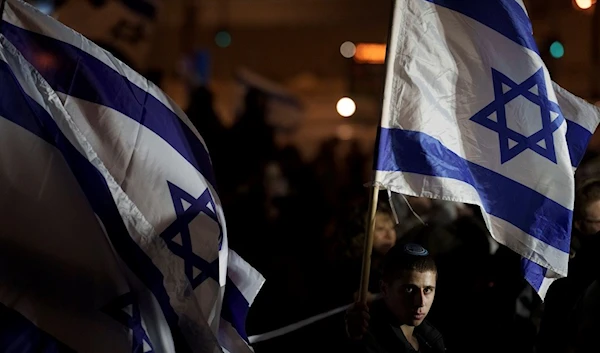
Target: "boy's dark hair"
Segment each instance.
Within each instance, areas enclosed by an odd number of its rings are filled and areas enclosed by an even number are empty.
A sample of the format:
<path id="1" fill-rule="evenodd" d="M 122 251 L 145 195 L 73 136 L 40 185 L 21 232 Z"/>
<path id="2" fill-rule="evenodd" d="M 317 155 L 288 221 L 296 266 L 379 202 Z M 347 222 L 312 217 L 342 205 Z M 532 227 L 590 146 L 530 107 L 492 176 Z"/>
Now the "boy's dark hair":
<path id="1" fill-rule="evenodd" d="M 382 279 L 387 282 L 390 282 L 399 277 L 403 271 L 412 270 L 422 272 L 432 271 L 437 273 L 437 267 L 433 258 L 426 249 L 419 245 L 415 244 L 397 244 L 389 250 L 384 259 L 383 264 L 383 270 Z"/>

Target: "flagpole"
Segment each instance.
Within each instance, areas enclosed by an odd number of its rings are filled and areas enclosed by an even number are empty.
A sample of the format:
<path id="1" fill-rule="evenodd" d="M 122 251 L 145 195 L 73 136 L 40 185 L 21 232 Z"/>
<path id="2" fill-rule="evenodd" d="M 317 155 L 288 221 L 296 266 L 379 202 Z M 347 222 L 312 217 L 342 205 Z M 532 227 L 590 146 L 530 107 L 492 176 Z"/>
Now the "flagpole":
<path id="1" fill-rule="evenodd" d="M 3 18 L 5 6 L 7 0 L 0 0 L 0 29 L 2 26 Z"/>
<path id="2" fill-rule="evenodd" d="M 380 186 L 375 182 L 376 178 L 376 174 L 379 152 L 380 128 L 378 128 L 375 140 L 372 178 L 373 185 L 370 191 L 369 206 L 367 214 L 366 231 L 363 249 L 361 277 L 358 301 L 363 303 L 367 303 L 371 266 L 371 262 L 375 224 L 375 220 L 379 196 Z M 393 35 L 394 25 L 394 15 L 397 1 L 391 0 L 391 7 L 386 48 L 386 55 L 384 65 L 386 69 L 384 84 L 382 88 L 380 111 L 380 120 L 378 126 L 381 126 L 382 119 L 385 99 L 388 76 L 388 71 L 389 65 L 393 65 L 393 58 L 394 54 L 389 50 Z"/>
<path id="3" fill-rule="evenodd" d="M 367 303 L 370 276 L 372 251 L 374 234 L 375 222 L 379 191 L 379 186 L 372 186 L 370 193 L 370 202 L 367 216 L 368 216 L 367 220 L 366 233 L 363 249 L 362 267 L 360 289 L 358 300 L 363 303 Z"/>

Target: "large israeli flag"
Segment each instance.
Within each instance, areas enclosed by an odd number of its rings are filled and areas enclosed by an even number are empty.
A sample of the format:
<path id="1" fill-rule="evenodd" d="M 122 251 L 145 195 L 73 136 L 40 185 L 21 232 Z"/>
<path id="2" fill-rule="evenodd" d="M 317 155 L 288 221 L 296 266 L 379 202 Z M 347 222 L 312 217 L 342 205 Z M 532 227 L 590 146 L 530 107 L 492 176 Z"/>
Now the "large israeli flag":
<path id="1" fill-rule="evenodd" d="M 380 185 L 399 193 L 480 205 L 491 233 L 495 239 L 522 255 L 525 277 L 543 298 L 552 279 L 567 275 L 574 192 L 574 169 L 583 157 L 588 141 L 598 125 L 599 113 L 597 109 L 553 84 L 534 41 L 530 21 L 521 0 L 407 0 L 396 2 L 389 50 L 383 114 L 380 132 L 376 180 Z"/>
<path id="2" fill-rule="evenodd" d="M 251 352 L 243 324 L 247 312 L 264 281 L 261 275 L 228 248 L 225 222 L 207 150 L 201 137 L 178 107 L 158 88 L 82 36 L 19 0 L 8 0 L 0 28 L 0 139 L 0 262 L 0 351 L 119 352 Z"/>

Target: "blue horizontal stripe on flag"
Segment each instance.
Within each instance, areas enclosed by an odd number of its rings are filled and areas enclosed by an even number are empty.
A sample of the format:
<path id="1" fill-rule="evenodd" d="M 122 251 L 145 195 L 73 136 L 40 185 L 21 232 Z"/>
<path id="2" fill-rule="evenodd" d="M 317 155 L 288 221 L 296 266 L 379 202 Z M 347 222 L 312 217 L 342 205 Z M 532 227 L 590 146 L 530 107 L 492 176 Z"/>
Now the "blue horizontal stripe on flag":
<path id="1" fill-rule="evenodd" d="M 449 9 L 450 9 L 481 23 L 486 26 L 491 28 L 518 44 L 540 54 L 533 36 L 533 32 L 531 23 L 526 13 L 520 5 L 514 0 L 424 0 Z"/>
<path id="2" fill-rule="evenodd" d="M 243 295 L 231 280 L 232 279 L 227 278 L 222 308 L 221 317 L 230 323 L 242 338 L 247 342 L 249 342 L 245 327 L 246 320 L 249 310 L 249 304 Z"/>
<path id="3" fill-rule="evenodd" d="M 170 299 L 164 285 L 163 275 L 150 259 L 130 236 L 115 204 L 105 179 L 95 167 L 86 159 L 77 150 L 69 141 L 46 110 L 24 92 L 19 83 L 6 62 L 0 60 L 0 78 L 3 88 L 0 98 L 0 116 L 20 126 L 55 146 L 62 154 L 83 191 L 93 210 L 102 221 L 112 244 L 122 259 L 135 274 L 154 295 L 160 306 L 170 329 L 177 352 L 191 352 L 178 324 L 179 320 L 178 316 L 170 304 Z"/>
<path id="4" fill-rule="evenodd" d="M 525 278 L 537 292 L 540 288 L 547 272 L 546 268 L 532 261 L 522 257 L 521 262 L 523 273 Z"/>
<path id="5" fill-rule="evenodd" d="M 43 331 L 25 317 L 16 311 L 0 303 L 0 352 L 7 352 L 32 353 L 75 353 L 75 351 L 49 334 Z"/>
<path id="6" fill-rule="evenodd" d="M 203 175 L 216 190 L 216 184 L 208 152 L 189 127 L 172 111 L 156 98 L 130 81 L 95 57 L 80 49 L 61 41 L 23 29 L 4 21 L 2 21 L 1 32 L 42 75 L 54 90 L 78 98 L 114 109 L 148 128 L 168 143 Z"/>
<path id="7" fill-rule="evenodd" d="M 564 252 L 569 252 L 572 211 L 528 187 L 498 173 L 462 158 L 447 148 L 438 140 L 422 132 L 380 128 L 379 156 L 376 170 L 404 172 L 455 179 L 472 185 L 478 192 L 484 209 L 489 214 L 509 222 L 526 233 Z"/>
<path id="8" fill-rule="evenodd" d="M 589 131 L 580 125 L 567 119 L 567 128 L 566 139 L 568 147 L 570 157 L 571 161 L 573 167 L 577 167 L 583 158 L 585 154 L 590 140 L 593 134 Z"/>

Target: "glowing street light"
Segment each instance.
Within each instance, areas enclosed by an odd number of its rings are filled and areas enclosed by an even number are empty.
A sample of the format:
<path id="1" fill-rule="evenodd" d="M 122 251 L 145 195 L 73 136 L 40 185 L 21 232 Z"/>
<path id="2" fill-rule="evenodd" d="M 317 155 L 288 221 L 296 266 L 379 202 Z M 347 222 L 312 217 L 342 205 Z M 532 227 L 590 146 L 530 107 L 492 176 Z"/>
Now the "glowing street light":
<path id="1" fill-rule="evenodd" d="M 386 44 L 380 43 L 359 43 L 356 47 L 356 52 L 354 58 L 356 62 L 366 64 L 384 64 L 386 55 Z"/>
<path id="2" fill-rule="evenodd" d="M 596 2 L 596 0 L 574 0 L 574 5 L 578 8 L 584 10 L 590 9 Z"/>
<path id="3" fill-rule="evenodd" d="M 217 32 L 215 36 L 215 41 L 218 46 L 222 48 L 226 48 L 231 45 L 232 39 L 231 34 L 227 31 L 223 30 L 218 32 Z"/>
<path id="4" fill-rule="evenodd" d="M 340 47 L 340 52 L 343 57 L 347 58 L 351 58 L 355 55 L 356 51 L 356 47 L 355 44 L 349 41 L 345 41 Z"/>
<path id="5" fill-rule="evenodd" d="M 351 98 L 345 97 L 343 98 L 342 98 L 337 102 L 336 109 L 339 115 L 346 118 L 351 116 L 355 113 L 356 109 L 356 104 Z"/>
<path id="6" fill-rule="evenodd" d="M 564 47 L 562 43 L 558 41 L 555 41 L 550 45 L 549 49 L 550 53 L 553 58 L 558 59 L 563 57 L 565 53 Z"/>

